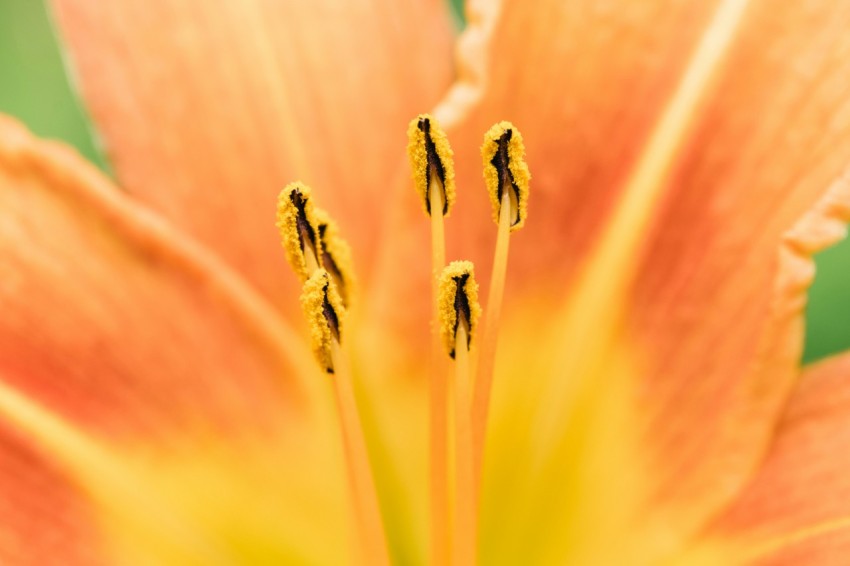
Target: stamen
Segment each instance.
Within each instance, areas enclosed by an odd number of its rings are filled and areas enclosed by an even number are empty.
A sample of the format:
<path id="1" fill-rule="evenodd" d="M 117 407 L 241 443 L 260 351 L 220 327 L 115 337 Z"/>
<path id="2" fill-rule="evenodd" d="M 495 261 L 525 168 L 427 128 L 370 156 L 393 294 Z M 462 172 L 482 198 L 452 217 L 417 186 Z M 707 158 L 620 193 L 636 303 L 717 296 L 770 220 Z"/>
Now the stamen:
<path id="1" fill-rule="evenodd" d="M 436 187 L 441 191 L 441 209 L 443 217 L 448 214 L 455 201 L 456 193 L 453 160 L 453 153 L 449 145 L 447 136 L 436 121 L 428 114 L 423 114 L 411 121 L 408 130 L 408 155 L 415 187 L 421 198 L 425 211 L 430 215 L 433 209 L 431 191 Z"/>
<path id="2" fill-rule="evenodd" d="M 463 565 L 476 563 L 478 494 L 477 487 L 473 439 L 472 406 L 472 377 L 469 360 L 469 342 L 470 336 L 466 324 L 461 324 L 458 329 L 455 342 L 455 377 L 452 390 L 452 399 L 454 407 L 454 446 L 455 450 L 454 463 L 454 509 L 452 557 L 452 564 Z"/>
<path id="3" fill-rule="evenodd" d="M 389 565 L 388 547 L 378 504 L 378 499 L 353 388 L 353 380 L 348 359 L 341 347 L 345 313 L 341 298 L 327 271 L 320 268 L 315 271 L 305 283 L 301 301 L 310 326 L 313 349 L 323 369 L 334 376 L 333 382 L 348 469 L 356 524 L 359 531 L 358 539 L 366 564 Z"/>
<path id="4" fill-rule="evenodd" d="M 511 214 L 511 230 L 516 230 L 522 227 L 527 215 L 527 205 L 529 190 L 530 173 L 524 160 L 525 150 L 522 137 L 517 129 L 509 122 L 504 121 L 496 124 L 486 133 L 481 151 L 484 165 L 484 176 L 493 209 L 493 219 L 499 224 L 502 209 L 503 193 L 507 190 L 510 194 Z"/>
<path id="5" fill-rule="evenodd" d="M 319 259 L 322 255 L 321 243 L 318 237 L 317 223 L 314 208 L 310 197 L 311 189 L 299 181 L 290 184 L 279 194 L 277 208 L 277 226 L 280 232 L 283 246 L 288 261 L 301 280 L 306 281 L 319 265 Z"/>
<path id="6" fill-rule="evenodd" d="M 453 153 L 444 132 L 430 115 L 422 114 L 410 122 L 408 130 L 408 153 L 415 188 L 420 196 L 424 209 L 431 219 L 432 275 L 431 279 L 432 303 L 435 307 L 434 320 L 437 320 L 437 279 L 445 264 L 444 216 L 449 212 L 455 200 Z M 439 333 L 433 327 L 432 331 L 429 391 L 430 464 L 431 560 L 432 564 L 445 564 L 449 561 L 448 542 L 450 534 L 448 523 L 448 463 L 447 386 L 443 368 Z M 432 210 L 442 211 L 442 214 L 431 214 Z"/>
<path id="7" fill-rule="evenodd" d="M 485 135 L 482 151 L 485 181 L 493 204 L 493 210 L 498 226 L 497 237 L 488 297 L 484 332 L 475 384 L 475 392 L 473 404 L 474 445 L 476 480 L 480 477 L 486 431 L 486 427 L 498 339 L 498 332 L 503 301 L 511 232 L 520 228 L 524 225 L 527 214 L 530 174 L 524 159 L 524 146 L 520 132 L 508 122 L 500 122 L 492 127 Z"/>
<path id="8" fill-rule="evenodd" d="M 475 462 L 472 420 L 472 376 L 470 371 L 469 354 L 481 310 L 477 298 L 478 287 L 474 278 L 473 265 L 467 261 L 452 263 L 444 269 L 440 279 L 439 294 L 439 304 L 441 332 L 450 357 L 454 359 L 455 378 L 452 384 L 450 402 L 453 406 L 454 428 L 453 493 L 452 564 L 472 564 L 476 563 L 477 527 L 477 488 L 475 478 Z"/>
<path id="9" fill-rule="evenodd" d="M 322 253 L 322 265 L 330 275 L 342 298 L 343 305 L 349 309 L 351 305 L 356 287 L 351 248 L 340 234 L 337 224 L 333 221 L 328 213 L 322 209 L 314 207 L 314 217 L 317 223 L 318 236 Z"/>

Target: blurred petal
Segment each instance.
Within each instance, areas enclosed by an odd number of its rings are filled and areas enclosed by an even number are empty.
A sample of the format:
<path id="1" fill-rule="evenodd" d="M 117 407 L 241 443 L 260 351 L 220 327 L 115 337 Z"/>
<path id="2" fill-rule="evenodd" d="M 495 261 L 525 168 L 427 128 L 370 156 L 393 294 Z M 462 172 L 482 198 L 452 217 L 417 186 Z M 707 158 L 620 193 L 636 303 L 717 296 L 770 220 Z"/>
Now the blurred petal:
<path id="1" fill-rule="evenodd" d="M 168 544 L 160 547 L 160 537 L 188 545 L 184 531 L 200 530 L 199 539 L 225 548 L 224 554 L 251 557 L 246 549 L 286 560 L 329 560 L 344 548 L 346 514 L 327 516 L 316 510 L 344 505 L 343 474 L 326 382 L 320 378 L 306 348 L 253 290 L 203 249 L 118 191 L 98 172 L 62 145 L 34 140 L 19 124 L 0 116 L 0 201 L 5 214 L 0 222 L 0 305 L 5 313 L 0 322 L 0 422 L 86 490 L 82 500 L 94 504 L 98 531 L 124 563 L 175 563 Z M 9 476 L 10 485 L 25 498 L 32 489 L 26 477 Z M 44 528 L 61 537 L 65 530 L 47 521 Z M 1 458 L 14 458 L 4 444 Z M 320 541 L 311 532 L 323 533 Z"/>
<path id="2" fill-rule="evenodd" d="M 712 529 L 710 535 L 736 543 L 739 562 L 774 566 L 800 564 L 816 566 L 844 564 L 850 548 L 850 448 L 850 354 L 842 354 L 807 368 L 794 392 L 784 413 L 770 451 L 760 470 Z"/>
<path id="3" fill-rule="evenodd" d="M 555 481 L 564 466 L 575 465 L 556 451 L 565 438 L 541 441 L 542 429 L 567 431 L 588 415 L 607 386 L 628 400 L 633 427 L 649 461 L 634 462 L 635 474 L 646 476 L 642 504 L 659 553 L 671 551 L 731 499 L 748 477 L 765 448 L 778 411 L 797 372 L 802 339 L 802 307 L 812 275 L 811 254 L 837 240 L 850 213 L 847 181 L 836 182 L 850 162 L 850 41 L 844 31 L 850 20 L 850 5 L 824 1 L 776 5 L 767 1 L 679 2 L 609 2 L 473 4 L 471 29 L 461 41 L 462 80 L 438 112 L 455 148 L 458 187 L 482 186 L 474 149 L 491 123 L 509 118 L 524 134 L 532 177 L 528 223 L 512 240 L 507 312 L 525 307 L 518 298 L 535 292 L 544 313 L 564 304 L 570 323 L 550 345 L 567 353 L 551 357 L 540 344 L 531 354 L 507 338 L 503 349 L 530 358 L 549 355 L 551 364 L 574 355 L 583 361 L 547 376 L 524 371 L 535 379 L 501 385 L 515 395 L 525 388 L 535 410 L 524 429 L 511 420 L 516 442 L 500 462 L 535 462 L 537 473 L 527 474 L 528 492 L 511 483 L 507 498 L 526 508 L 527 515 L 507 514 L 492 536 L 492 555 L 511 561 L 530 546 L 556 563 L 572 553 L 558 528 L 535 529 L 543 508 L 568 520 L 573 510 L 567 489 L 556 495 L 537 472 Z M 449 255 L 470 258 L 486 273 L 495 234 L 484 189 L 459 198 L 448 229 L 457 246 Z M 386 264 L 395 270 L 418 249 L 427 249 L 427 229 L 411 192 L 397 215 L 395 246 Z M 427 296 L 427 266 L 422 273 L 404 272 L 422 285 L 384 295 L 391 304 L 413 304 L 402 297 Z M 581 414 L 570 411 L 567 391 L 579 382 L 586 393 Z M 604 283 L 589 306 L 579 291 L 595 268 L 591 281 Z M 395 310 L 411 328 L 425 328 L 423 309 L 414 321 L 408 308 Z M 618 226 L 626 206 L 638 208 L 637 222 Z M 622 261 L 605 264 L 596 252 L 613 250 Z M 636 383 L 624 387 L 609 372 L 622 372 Z M 696 54 L 706 42 L 715 57 L 701 60 Z M 583 342 L 611 332 L 588 349 Z M 531 493 L 537 504 L 519 502 Z M 487 445 L 511 445 L 502 438 Z"/>
<path id="4" fill-rule="evenodd" d="M 239 278 L 219 265 L 208 253 L 117 192 L 101 174 L 63 146 L 34 140 L 19 124 L 0 116 L 0 197 L 4 214 L 0 226 L 0 303 L 5 314 L 0 322 L 0 369 L 17 388 L 78 421 L 107 428 L 114 434 L 161 431 L 180 423 L 211 427 L 216 430 L 288 415 L 307 408 L 308 354 L 292 336 L 291 332 Z"/>
<path id="5" fill-rule="evenodd" d="M 452 38 L 448 14 L 443 0 L 405 2 L 356 0 L 295 2 L 170 0 L 118 2 L 102 6 L 79 0 L 54 0 L 56 12 L 90 108 L 103 136 L 121 185 L 219 253 L 279 306 L 295 310 L 299 284 L 286 270 L 274 225 L 275 196 L 286 183 L 301 178 L 316 190 L 319 204 L 340 220 L 342 231 L 354 246 L 359 271 L 366 272 L 378 234 L 374 218 L 391 184 L 403 170 L 405 126 L 411 117 L 435 103 L 450 82 Z"/>
<path id="6" fill-rule="evenodd" d="M 685 528 L 698 525 L 738 491 L 764 453 L 780 410 L 798 371 L 803 342 L 805 295 L 815 273 L 811 255 L 843 239 L 850 214 L 850 59 L 846 58 L 850 39 L 843 31 L 850 22 L 850 5 L 824 1 L 784 4 L 751 1 L 711 97 L 695 123 L 691 136 L 683 142 L 649 238 L 643 242 L 644 253 L 631 298 L 629 337 L 645 357 L 637 404 L 648 423 L 657 462 L 657 498 L 647 504 L 656 509 L 664 500 L 673 504 L 668 522 Z"/>
<path id="7" fill-rule="evenodd" d="M 622 189 L 622 182 L 687 63 L 691 51 L 713 10 L 710 2 L 597 0 L 527 2 L 470 0 L 467 4 L 469 26 L 460 38 L 457 65 L 459 78 L 435 112 L 447 130 L 454 153 L 457 172 L 458 202 L 447 223 L 449 257 L 470 258 L 482 274 L 490 270 L 495 231 L 481 169 L 480 147 L 485 133 L 496 121 L 509 120 L 522 132 L 532 178 L 527 225 L 512 236 L 509 292 L 520 292 L 544 280 L 561 289 L 594 240 Z M 392 267 L 428 249 L 428 227 L 410 189 L 400 199 L 389 262 Z M 429 265 L 421 260 L 406 279 L 421 282 L 414 294 L 427 293 Z M 418 327 L 429 309 L 423 304 L 411 326 Z"/>
<path id="8" fill-rule="evenodd" d="M 579 263 L 617 201 L 625 179 L 689 61 L 690 55 L 713 12 L 712 2 L 695 3 L 668 1 L 635 2 L 609 0 L 566 2 L 549 1 L 534 6 L 518 1 L 505 1 L 499 11 L 491 3 L 473 2 L 487 34 L 480 38 L 472 30 L 461 39 L 461 78 L 436 112 L 445 119 L 456 154 L 459 186 L 471 187 L 466 199 L 459 198 L 457 213 L 470 221 L 449 227 L 463 232 L 460 255 L 464 257 L 478 251 L 482 243 L 492 241 L 495 227 L 486 212 L 488 204 L 477 150 L 488 127 L 500 119 L 509 119 L 522 132 L 532 178 L 528 225 L 513 238 L 512 271 L 526 281 L 544 277 L 561 279 Z M 479 254 L 489 263 L 491 254 Z"/>

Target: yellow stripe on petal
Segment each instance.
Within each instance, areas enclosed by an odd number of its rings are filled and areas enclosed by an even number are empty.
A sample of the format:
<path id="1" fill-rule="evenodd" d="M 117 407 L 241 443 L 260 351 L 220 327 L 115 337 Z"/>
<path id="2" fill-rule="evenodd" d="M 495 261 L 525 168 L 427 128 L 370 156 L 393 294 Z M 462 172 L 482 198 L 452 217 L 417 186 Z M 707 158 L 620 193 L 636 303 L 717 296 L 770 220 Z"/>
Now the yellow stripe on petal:
<path id="1" fill-rule="evenodd" d="M 627 181 L 622 197 L 592 253 L 561 315 L 564 332 L 561 341 L 571 347 L 561 349 L 561 358 L 555 367 L 559 376 L 566 372 L 571 375 L 593 374 L 594 366 L 602 360 L 615 337 L 623 310 L 625 291 L 632 280 L 637 264 L 639 246 L 669 179 L 669 175 L 686 140 L 698 110 L 710 91 L 708 87 L 723 63 L 742 18 L 748 0 L 725 0 L 720 6 L 691 59 L 686 71 L 659 120 Z M 553 427 L 574 394 L 570 392 L 578 380 L 555 379 L 546 406 L 539 411 L 549 419 L 541 434 L 558 436 Z M 594 332 L 588 332 L 589 323 L 594 324 Z"/>
<path id="2" fill-rule="evenodd" d="M 569 413 L 560 415 L 564 425 L 561 436 L 541 446 L 537 429 L 537 409 L 545 399 L 547 383 L 540 381 L 549 373 L 563 343 L 558 321 L 549 319 L 549 304 L 525 300 L 520 311 L 507 311 L 500 346 L 500 362 L 497 366 L 486 442 L 481 514 L 482 564 L 646 564 L 663 553 L 665 525 L 659 525 L 655 517 L 638 513 L 651 478 L 643 457 L 638 427 L 640 417 L 634 404 L 639 358 L 625 348 L 610 350 L 592 374 L 576 375 L 564 368 L 557 379 L 588 384 L 577 392 Z"/>
<path id="3" fill-rule="evenodd" d="M 610 220 L 594 260 L 606 267 L 598 269 L 607 273 L 598 277 L 612 282 L 627 281 L 627 277 L 611 277 L 613 271 L 633 268 L 636 248 L 640 243 L 639 235 L 644 234 L 664 189 L 668 186 L 669 176 L 699 114 L 698 110 L 711 92 L 710 85 L 722 65 L 741 23 L 749 0 L 725 0 L 718 9 L 688 65 L 686 72 L 660 118 L 627 182 L 622 199 Z"/>
<path id="4" fill-rule="evenodd" d="M 17 429 L 47 455 L 56 460 L 100 502 L 111 514 L 131 522 L 160 545 L 168 549 L 168 554 L 179 558 L 187 564 L 233 564 L 227 552 L 217 546 L 217 542 L 194 529 L 191 522 L 174 514 L 175 508 L 151 490 L 146 482 L 104 447 L 57 416 L 0 381 L 0 419 Z"/>
<path id="5" fill-rule="evenodd" d="M 338 450 L 334 419 L 314 419 L 310 424 L 290 422 L 282 430 L 275 427 L 254 438 L 243 438 L 236 443 L 175 431 L 166 444 L 159 438 L 142 438 L 115 446 L 107 445 L 0 381 L 0 422 L 16 431 L 75 481 L 93 501 L 104 545 L 112 563 L 129 565 L 174 564 L 193 566 L 274 563 L 343 563 L 348 552 L 345 533 L 351 528 L 348 514 L 327 514 L 327 508 L 346 508 L 343 467 Z"/>
<path id="6" fill-rule="evenodd" d="M 640 547 L 651 556 L 663 555 L 665 545 L 675 544 L 663 539 L 663 525 L 645 525 L 647 543 L 622 544 L 620 548 L 611 548 L 596 534 L 622 532 L 633 517 L 593 517 L 594 510 L 624 507 L 636 511 L 642 503 L 640 493 L 652 483 L 642 483 L 645 462 L 631 454 L 605 448 L 627 445 L 621 438 L 630 438 L 631 428 L 641 422 L 628 408 L 642 363 L 638 353 L 617 346 L 623 329 L 624 294 L 633 277 L 642 238 L 653 217 L 672 170 L 692 128 L 697 111 L 711 91 L 709 87 L 723 63 L 747 7 L 747 0 L 725 0 L 719 7 L 626 182 L 623 194 L 590 256 L 562 311 L 553 315 L 555 332 L 545 337 L 534 337 L 535 351 L 552 353 L 552 359 L 534 374 L 546 377 L 521 397 L 514 382 L 509 403 L 535 407 L 535 413 L 511 424 L 511 431 L 499 430 L 492 434 L 527 451 L 508 456 L 525 460 L 529 472 L 524 478 L 502 478 L 498 485 L 510 492 L 516 507 L 507 512 L 521 525 L 542 521 L 558 525 L 557 531 L 572 533 L 576 538 L 545 539 L 532 526 L 516 537 L 492 527 L 491 540 L 522 540 L 522 546 L 493 545 L 509 561 L 527 553 L 528 546 L 544 558 L 542 563 L 559 563 L 566 556 L 577 562 L 609 555 L 628 560 L 630 548 Z M 599 470 L 629 470 L 631 487 L 616 491 L 627 503 L 602 498 L 622 477 L 595 477 Z M 539 488 L 569 481 L 575 487 L 574 499 Z M 613 406 L 610 415 L 629 416 L 614 423 L 597 420 L 602 407 Z M 524 353 L 511 375 L 529 374 L 528 359 L 535 356 Z M 558 508 L 557 501 L 577 506 L 576 515 Z M 585 529 L 574 522 L 578 516 L 597 529 Z M 578 468 L 569 458 L 585 459 Z M 528 320 L 519 328 L 536 328 Z M 547 309 L 539 317 L 549 318 Z"/>

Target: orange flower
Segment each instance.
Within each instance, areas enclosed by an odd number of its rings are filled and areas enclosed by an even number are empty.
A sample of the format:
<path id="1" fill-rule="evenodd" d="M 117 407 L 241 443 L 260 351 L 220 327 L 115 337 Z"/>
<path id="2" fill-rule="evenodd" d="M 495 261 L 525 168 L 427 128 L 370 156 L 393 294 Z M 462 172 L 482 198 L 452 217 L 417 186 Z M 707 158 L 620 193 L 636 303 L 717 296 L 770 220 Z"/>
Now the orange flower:
<path id="1" fill-rule="evenodd" d="M 305 179 L 353 247 L 360 285 L 346 328 L 363 424 L 391 556 L 396 564 L 423 563 L 428 557 L 429 226 L 408 180 L 403 131 L 411 117 L 432 107 L 455 151 L 456 204 L 446 222 L 449 258 L 471 259 L 486 291 L 496 232 L 480 170 L 481 137 L 493 123 L 509 118 L 522 132 L 534 180 L 524 229 L 513 234 L 484 456 L 477 553 L 484 564 L 837 564 L 849 553 L 850 358 L 841 356 L 800 372 L 803 307 L 815 252 L 843 237 L 850 212 L 850 88 L 850 6 L 840 1 L 717 0 L 706 2 L 606 0 L 472 1 L 453 64 L 448 16 L 438 0 L 401 3 L 160 0 L 99 3 L 55 0 L 55 8 L 82 90 L 112 158 L 119 187 L 60 144 L 36 140 L 9 118 L 0 119 L 0 470 L 0 562 L 12 564 L 335 564 L 347 562 L 353 526 L 331 382 L 312 360 L 298 302 L 301 280 L 287 272 L 274 224 L 274 198 L 289 181 Z"/>

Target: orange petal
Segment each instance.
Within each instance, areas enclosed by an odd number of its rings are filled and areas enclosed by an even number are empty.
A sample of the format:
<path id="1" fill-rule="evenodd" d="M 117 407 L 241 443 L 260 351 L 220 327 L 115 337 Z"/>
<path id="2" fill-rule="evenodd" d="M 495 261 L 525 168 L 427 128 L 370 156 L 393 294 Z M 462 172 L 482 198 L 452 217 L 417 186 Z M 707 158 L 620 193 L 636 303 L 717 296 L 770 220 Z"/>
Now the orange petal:
<path id="1" fill-rule="evenodd" d="M 0 433 L 10 429 L 29 451 L 31 446 L 79 485 L 66 496 L 62 479 L 44 495 L 57 497 L 58 519 L 45 515 L 44 534 L 73 559 L 88 530 L 125 564 L 150 556 L 158 564 L 173 551 L 205 552 L 210 540 L 219 552 L 242 556 L 243 549 L 328 558 L 342 551 L 347 515 L 325 517 L 317 510 L 345 505 L 339 450 L 325 386 L 305 346 L 262 298 L 211 254 L 121 193 L 100 173 L 62 145 L 34 140 L 18 123 L 0 115 L 0 201 L 4 212 L 0 227 L 0 300 L 4 314 L 0 323 Z M 44 475 L 39 462 L 17 466 L 18 456 L 0 435 L 0 460 L 12 462 L 0 481 L 0 496 L 8 489 L 24 507 L 43 504 L 29 481 Z M 0 550 L 11 552 L 43 511 L 23 507 L 0 532 Z M 165 547 L 147 547 L 151 533 L 166 540 Z M 95 524 L 85 519 L 90 504 Z M 222 492 L 211 503 L 209 493 Z"/>
<path id="2" fill-rule="evenodd" d="M 728 0 L 706 3 L 612 1 L 604 2 L 474 4 L 471 30 L 463 40 L 464 80 L 436 113 L 448 132 L 455 152 L 458 187 L 483 187 L 459 197 L 447 230 L 457 256 L 472 259 L 484 274 L 489 269 L 494 232 L 475 154 L 484 131 L 495 121 L 509 119 L 523 132 L 532 179 L 527 225 L 512 238 L 507 300 L 535 291 L 555 306 L 571 300 L 571 311 L 590 314 L 578 321 L 591 338 L 611 321 L 572 293 L 606 250 L 620 259 L 594 277 L 622 296 L 626 306 L 612 318 L 625 323 L 613 346 L 638 360 L 639 384 L 633 401 L 647 431 L 643 441 L 650 471 L 649 506 L 673 546 L 731 499 L 745 482 L 763 452 L 779 409 L 796 374 L 802 339 L 802 307 L 812 275 L 811 254 L 843 236 L 843 221 L 850 217 L 850 196 L 845 180 L 833 185 L 850 162 L 850 70 L 847 5 L 823 0 L 802 4 Z M 408 245 L 393 260 L 427 247 L 427 240 L 404 225 L 422 227 L 411 190 L 399 223 L 397 242 Z M 555 381 L 536 398 L 564 424 L 571 414 L 553 410 L 561 401 Z M 590 378 L 564 370 L 561 382 Z M 527 446 L 543 460 L 549 446 Z M 427 274 L 417 296 L 426 296 Z"/>
<path id="3" fill-rule="evenodd" d="M 686 3 L 667 1 L 633 2 L 618 0 L 563 2 L 548 0 L 542 5 L 511 1 L 500 3 L 471 2 L 471 27 L 460 40 L 460 78 L 436 112 L 447 128 L 456 156 L 458 187 L 466 187 L 466 195 L 459 195 L 455 216 L 464 222 L 449 222 L 448 232 L 457 245 L 456 256 L 474 257 L 488 266 L 492 260 L 488 249 L 482 254 L 482 245 L 495 239 L 478 153 L 486 130 L 500 120 L 510 120 L 522 133 L 532 177 L 527 227 L 512 237 L 511 271 L 516 281 L 536 281 L 542 276 L 559 282 L 572 272 L 594 240 L 622 190 L 623 181 L 688 62 L 689 55 L 712 14 L 711 3 Z"/>
<path id="4" fill-rule="evenodd" d="M 450 81 L 452 34 L 444 1 L 364 3 L 325 0 L 305 2 L 230 1 L 213 4 L 199 0 L 128 1 L 102 6 L 79 0 L 55 0 L 54 5 L 88 104 L 103 136 L 121 185 L 222 255 L 279 306 L 297 311 L 298 282 L 287 271 L 274 227 L 275 196 L 286 183 L 300 178 L 316 189 L 319 204 L 340 220 L 342 232 L 353 243 L 359 272 L 366 272 L 378 233 L 375 218 L 391 182 L 404 175 L 404 131 L 409 118 L 435 103 Z"/>
<path id="5" fill-rule="evenodd" d="M 843 354 L 809 367 L 796 388 L 784 413 L 769 453 L 758 472 L 730 508 L 717 522 L 709 535 L 734 542 L 739 555 L 737 563 L 755 563 L 774 566 L 798 564 L 817 565 L 844 564 L 850 548 L 850 473 L 850 354 Z"/>
<path id="6" fill-rule="evenodd" d="M 693 124 L 678 147 L 652 222 L 631 294 L 629 339 L 646 354 L 639 406 L 648 419 L 651 442 L 658 472 L 656 502 L 666 501 L 686 515 L 668 518 L 684 530 L 700 524 L 739 490 L 763 454 L 779 412 L 797 374 L 802 348 L 805 297 L 815 270 L 810 256 L 844 237 L 850 213 L 850 180 L 845 173 L 850 162 L 850 61 L 841 54 L 850 44 L 842 30 L 850 21 L 848 5 L 819 0 L 805 5 L 751 2 L 744 11 L 722 63 Z"/>
<path id="7" fill-rule="evenodd" d="M 0 321 L 0 370 L 12 387 L 79 423 L 100 429 L 114 436 L 165 433 L 176 427 L 192 426 L 208 432 L 245 429 L 305 409 L 311 372 L 308 354 L 267 304 L 209 254 L 116 190 L 101 174 L 63 146 L 34 140 L 20 125 L 0 115 L 0 198 L 4 212 L 0 228 L 1 303 L 5 314 Z"/>

